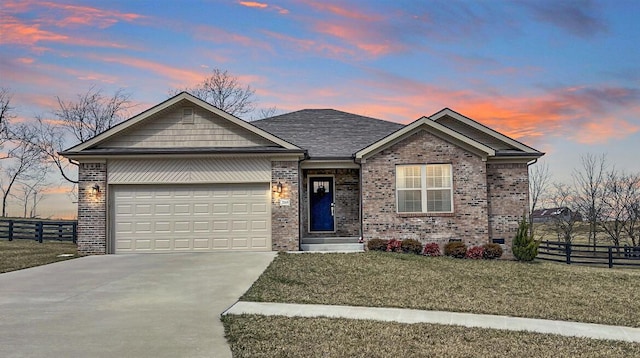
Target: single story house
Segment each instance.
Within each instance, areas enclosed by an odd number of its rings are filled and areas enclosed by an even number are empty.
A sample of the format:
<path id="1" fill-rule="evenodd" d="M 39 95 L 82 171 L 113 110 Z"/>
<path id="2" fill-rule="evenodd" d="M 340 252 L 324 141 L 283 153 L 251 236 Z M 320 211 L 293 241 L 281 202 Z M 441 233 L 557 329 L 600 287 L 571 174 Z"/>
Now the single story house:
<path id="1" fill-rule="evenodd" d="M 576 212 L 567 207 L 556 207 L 554 208 L 549 208 L 537 209 L 531 212 L 531 218 L 534 223 L 544 223 L 560 221 L 561 222 L 578 221 L 582 221 L 582 215 L 578 212 Z"/>
<path id="2" fill-rule="evenodd" d="M 81 254 L 148 253 L 175 251 L 259 250 L 299 250 L 319 241 L 346 242 L 376 238 L 414 238 L 426 242 L 444 243 L 458 238 L 470 245 L 479 245 L 496 240 L 509 244 L 516 231 L 519 219 L 528 208 L 528 169 L 543 153 L 491 129 L 450 109 L 444 109 L 429 117 L 423 117 L 406 125 L 328 109 L 308 109 L 251 122 L 245 122 L 187 93 L 183 92 L 86 141 L 64 151 L 62 155 L 79 163 L 78 205 L 78 249 Z"/>

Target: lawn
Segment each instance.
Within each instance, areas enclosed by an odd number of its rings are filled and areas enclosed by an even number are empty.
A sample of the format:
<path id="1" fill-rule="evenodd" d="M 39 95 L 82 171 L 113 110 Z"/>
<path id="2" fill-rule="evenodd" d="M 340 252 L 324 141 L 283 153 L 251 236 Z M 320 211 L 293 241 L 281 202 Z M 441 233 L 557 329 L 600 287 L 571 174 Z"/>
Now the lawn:
<path id="1" fill-rule="evenodd" d="M 640 357 L 640 344 L 520 332 L 428 324 L 406 324 L 360 320 L 317 318 L 292 318 L 251 315 L 229 315 L 221 317 L 234 357 L 442 357 Z"/>
<path id="2" fill-rule="evenodd" d="M 40 243 L 34 240 L 21 240 L 12 241 L 4 240 L 0 240 L 0 273 L 18 270 L 30 267 L 38 266 L 69 259 L 77 256 L 77 245 L 71 242 L 47 241 Z M 63 254 L 73 254 L 73 257 L 57 257 Z"/>
<path id="3" fill-rule="evenodd" d="M 491 261 L 454 259 L 446 257 L 433 257 L 381 252 L 368 252 L 357 254 L 280 254 L 241 299 L 247 301 L 283 302 L 388 307 L 479 313 L 585 322 L 640 327 L 640 270 L 609 269 L 544 262 L 525 263 L 502 260 Z"/>

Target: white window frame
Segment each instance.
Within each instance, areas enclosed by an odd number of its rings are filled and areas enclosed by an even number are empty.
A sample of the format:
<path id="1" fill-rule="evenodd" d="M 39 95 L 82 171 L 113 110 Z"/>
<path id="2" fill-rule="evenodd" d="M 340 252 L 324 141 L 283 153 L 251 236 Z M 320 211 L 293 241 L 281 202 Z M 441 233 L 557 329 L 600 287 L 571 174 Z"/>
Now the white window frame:
<path id="1" fill-rule="evenodd" d="M 408 164 L 396 165 L 395 177 L 396 189 L 396 212 L 399 214 L 449 214 L 454 212 L 453 187 L 453 169 L 451 164 L 433 163 L 435 164 Z M 450 175 L 449 178 L 448 187 L 445 186 L 441 187 L 431 187 L 430 189 L 427 185 L 427 166 L 448 166 Z M 399 208 L 400 207 L 399 202 L 400 199 L 398 193 L 405 190 L 420 190 L 421 194 L 421 211 L 417 212 L 411 211 L 400 211 Z M 428 211 L 427 194 L 430 191 L 440 191 L 449 189 L 450 206 L 451 210 L 447 211 Z M 400 188 L 399 181 L 399 169 L 407 167 L 420 167 L 420 188 Z"/>

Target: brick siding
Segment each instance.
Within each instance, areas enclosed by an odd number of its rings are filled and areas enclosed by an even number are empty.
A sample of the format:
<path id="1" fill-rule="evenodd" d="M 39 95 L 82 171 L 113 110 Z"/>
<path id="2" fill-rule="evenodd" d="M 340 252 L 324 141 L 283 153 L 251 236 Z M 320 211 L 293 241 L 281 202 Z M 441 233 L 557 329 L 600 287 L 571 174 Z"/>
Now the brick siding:
<path id="1" fill-rule="evenodd" d="M 298 161 L 272 161 L 272 187 L 282 182 L 283 188 L 282 193 L 272 193 L 272 208 L 271 212 L 272 220 L 271 226 L 272 230 L 272 250 L 277 251 L 295 251 L 299 250 L 299 238 L 300 232 L 299 219 L 299 190 Z M 280 199 L 290 199 L 290 206 L 280 206 Z"/>
<path id="2" fill-rule="evenodd" d="M 107 195 L 106 174 L 106 163 L 81 163 L 79 167 L 78 198 L 78 235 L 77 242 L 79 255 L 106 254 L 106 199 Z M 100 188 L 100 193 L 93 196 L 92 187 L 97 183 Z"/>
<path id="3" fill-rule="evenodd" d="M 504 239 L 505 243 L 504 248 L 506 249 L 504 254 L 505 258 L 512 258 L 511 248 L 512 242 L 517 232 L 518 226 L 523 214 L 527 212 L 529 205 L 528 167 L 526 163 L 507 163 L 503 164 L 493 163 L 488 163 L 487 168 L 487 173 L 489 212 L 490 239 Z"/>
<path id="4" fill-rule="evenodd" d="M 362 165 L 363 219 L 363 238 L 367 240 L 375 238 L 389 239 L 394 238 L 398 239 L 413 238 L 424 242 L 436 242 L 442 245 L 452 239 L 461 239 L 468 245 L 481 245 L 489 241 L 488 207 L 487 198 L 486 167 L 482 158 L 425 131 L 420 131 L 367 159 Z M 397 214 L 396 209 L 395 182 L 395 164 L 440 164 L 452 163 L 454 214 Z"/>

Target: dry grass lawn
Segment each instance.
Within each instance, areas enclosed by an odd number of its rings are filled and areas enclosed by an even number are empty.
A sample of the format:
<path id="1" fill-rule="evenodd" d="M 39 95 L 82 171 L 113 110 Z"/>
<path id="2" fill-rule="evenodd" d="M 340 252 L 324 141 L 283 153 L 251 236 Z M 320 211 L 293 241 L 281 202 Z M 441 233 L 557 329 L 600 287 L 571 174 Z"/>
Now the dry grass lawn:
<path id="1" fill-rule="evenodd" d="M 0 273 L 18 270 L 31 267 L 43 265 L 72 258 L 77 257 L 77 245 L 71 242 L 47 241 L 40 243 L 34 240 L 21 240 L 12 241 L 4 240 L 0 240 Z M 62 254 L 72 254 L 75 256 L 69 257 L 57 257 Z"/>
<path id="2" fill-rule="evenodd" d="M 506 261 L 461 260 L 444 257 L 436 258 L 394 253 L 369 252 L 358 254 L 280 254 L 241 299 L 247 301 L 259 301 L 391 307 L 478 313 L 574 321 L 640 327 L 640 270 L 610 269 L 543 262 L 525 263 Z"/>
<path id="3" fill-rule="evenodd" d="M 420 357 L 609 357 L 640 357 L 640 344 L 568 337 L 531 333 L 427 324 L 406 324 L 357 320 L 318 318 L 292 318 L 251 315 L 229 315 L 222 318 L 234 357 Z"/>

